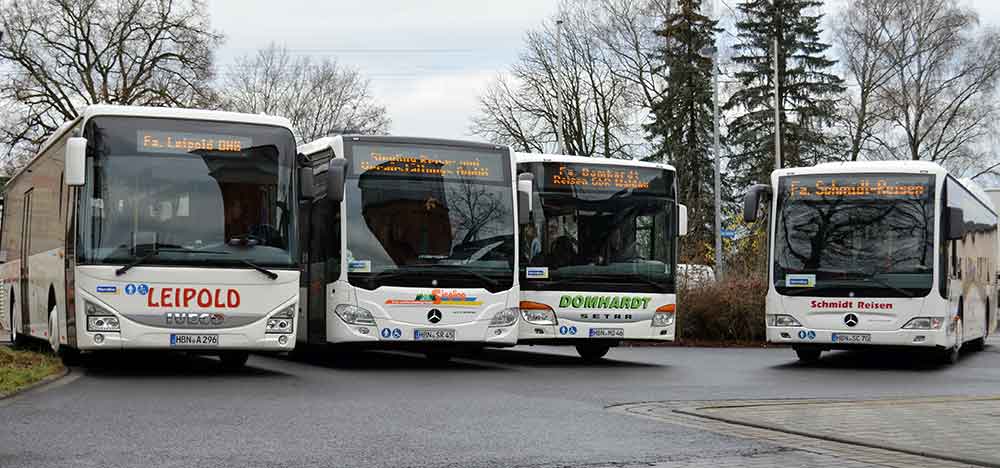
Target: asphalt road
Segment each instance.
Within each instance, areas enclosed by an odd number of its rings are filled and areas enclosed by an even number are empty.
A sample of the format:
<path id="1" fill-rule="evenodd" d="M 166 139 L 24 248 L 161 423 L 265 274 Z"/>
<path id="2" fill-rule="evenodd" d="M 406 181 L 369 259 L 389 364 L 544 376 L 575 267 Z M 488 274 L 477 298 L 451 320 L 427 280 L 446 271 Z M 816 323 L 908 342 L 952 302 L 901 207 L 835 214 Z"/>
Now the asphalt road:
<path id="1" fill-rule="evenodd" d="M 992 345 L 983 352 L 967 355 L 955 366 L 926 365 L 921 357 L 907 354 L 830 353 L 816 366 L 799 366 L 791 349 L 623 348 L 612 350 L 607 361 L 593 366 L 580 362 L 571 348 L 529 347 L 490 351 L 439 365 L 405 353 L 365 353 L 344 361 L 322 357 L 303 361 L 254 355 L 243 372 L 222 372 L 213 358 L 161 355 L 105 358 L 85 368 L 74 368 L 67 379 L 0 403 L 0 467 L 219 467 L 470 467 L 487 466 L 546 467 L 627 465 L 764 453 L 780 450 L 767 444 L 608 411 L 610 405 L 640 401 L 826 397 L 843 398 L 996 394 L 1000 386 L 1000 348 Z"/>

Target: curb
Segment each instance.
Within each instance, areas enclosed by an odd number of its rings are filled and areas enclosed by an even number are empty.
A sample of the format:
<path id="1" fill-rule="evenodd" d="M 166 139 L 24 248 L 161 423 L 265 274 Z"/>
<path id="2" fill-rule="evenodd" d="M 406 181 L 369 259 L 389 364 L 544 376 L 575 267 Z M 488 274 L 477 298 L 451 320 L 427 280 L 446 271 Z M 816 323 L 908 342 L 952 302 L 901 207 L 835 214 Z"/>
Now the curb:
<path id="1" fill-rule="evenodd" d="M 63 371 L 46 377 L 36 382 L 7 394 L 0 395 L 0 401 L 8 400 L 63 378 L 70 374 L 70 368 L 65 366 L 64 366 Z"/>
<path id="2" fill-rule="evenodd" d="M 993 468 L 1000 468 L 1000 460 L 984 460 L 967 457 L 956 457 L 917 450 L 886 443 L 876 444 L 848 437 L 830 436 L 784 428 L 780 426 L 761 423 L 750 422 L 724 416 L 710 415 L 699 412 L 700 407 L 690 409 L 673 409 L 672 412 L 685 415 L 723 422 L 731 424 L 762 429 L 805 437 L 821 440 L 897 452 L 929 458 Z M 783 406 L 779 404 L 773 406 Z"/>

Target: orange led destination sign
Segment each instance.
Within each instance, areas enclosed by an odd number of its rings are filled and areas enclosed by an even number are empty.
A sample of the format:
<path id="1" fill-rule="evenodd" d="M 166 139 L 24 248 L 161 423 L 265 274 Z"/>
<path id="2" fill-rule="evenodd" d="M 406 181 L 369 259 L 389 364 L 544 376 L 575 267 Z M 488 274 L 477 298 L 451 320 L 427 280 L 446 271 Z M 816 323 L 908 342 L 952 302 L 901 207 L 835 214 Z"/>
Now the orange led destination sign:
<path id="1" fill-rule="evenodd" d="M 535 176 L 536 185 L 541 192 L 582 192 L 611 194 L 626 191 L 636 194 L 667 197 L 672 197 L 674 193 L 672 171 L 651 167 L 628 166 L 604 164 L 566 163 L 558 162 L 544 162 L 528 164 Z"/>
<path id="2" fill-rule="evenodd" d="M 145 130 L 138 130 L 137 135 L 137 149 L 141 152 L 173 153 L 198 151 L 239 152 L 252 146 L 252 139 L 247 137 L 226 135 Z"/>
<path id="3" fill-rule="evenodd" d="M 409 148 L 401 149 L 363 145 L 357 145 L 353 152 L 353 166 L 355 174 L 419 177 L 438 177 L 446 179 L 471 179 L 493 181 L 504 181 L 503 159 L 500 154 L 448 148 Z"/>
<path id="4" fill-rule="evenodd" d="M 826 197 L 849 198 L 855 197 L 878 198 L 925 198 L 930 191 L 932 180 L 927 176 L 888 175 L 859 176 L 793 176 L 780 184 L 785 188 L 788 198 L 815 198 Z"/>

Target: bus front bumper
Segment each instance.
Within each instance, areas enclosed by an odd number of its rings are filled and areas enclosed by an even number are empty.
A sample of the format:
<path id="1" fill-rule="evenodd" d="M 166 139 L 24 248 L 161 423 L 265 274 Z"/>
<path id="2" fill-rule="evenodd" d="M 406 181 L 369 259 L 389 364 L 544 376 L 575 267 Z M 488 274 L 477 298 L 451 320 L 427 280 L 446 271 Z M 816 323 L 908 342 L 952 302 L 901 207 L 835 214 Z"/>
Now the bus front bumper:
<path id="1" fill-rule="evenodd" d="M 651 327 L 651 320 L 632 322 L 582 322 L 559 318 L 557 325 L 540 325 L 531 323 L 524 320 L 520 320 L 518 342 L 525 344 L 539 343 L 577 345 L 586 340 L 599 339 L 669 341 L 675 340 L 675 325 L 663 327 Z"/>
<path id="2" fill-rule="evenodd" d="M 776 327 L 768 326 L 766 330 L 767 339 L 769 343 L 799 346 L 805 345 L 827 349 L 839 349 L 872 346 L 903 347 L 930 347 L 949 348 L 955 345 L 954 334 L 947 333 L 944 329 L 874 331 L 864 330 L 826 330 L 801 327 Z"/>
<path id="3" fill-rule="evenodd" d="M 376 325 L 365 325 L 347 324 L 332 312 L 327 315 L 328 325 L 328 341 L 332 343 L 349 343 L 391 347 L 395 344 L 406 343 L 417 345 L 444 345 L 448 344 L 491 347 L 505 347 L 514 346 L 517 342 L 517 324 L 501 327 L 490 327 L 488 321 L 480 321 L 443 325 L 422 325 L 382 318 L 376 318 Z M 452 330 L 454 339 L 422 339 L 422 332 L 428 330 Z"/>

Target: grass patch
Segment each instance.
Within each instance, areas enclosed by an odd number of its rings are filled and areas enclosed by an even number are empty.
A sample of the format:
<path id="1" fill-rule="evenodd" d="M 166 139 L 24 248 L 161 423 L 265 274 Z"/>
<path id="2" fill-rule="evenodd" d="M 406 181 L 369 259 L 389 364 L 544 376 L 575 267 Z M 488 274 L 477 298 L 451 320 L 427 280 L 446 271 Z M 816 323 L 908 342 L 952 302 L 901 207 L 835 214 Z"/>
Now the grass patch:
<path id="1" fill-rule="evenodd" d="M 0 396 L 4 396 L 41 380 L 63 370 L 63 366 L 59 358 L 48 352 L 22 348 L 11 348 L 4 346 L 0 346 Z"/>

